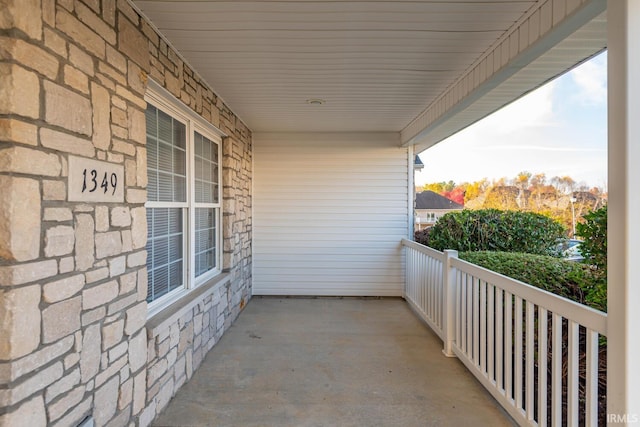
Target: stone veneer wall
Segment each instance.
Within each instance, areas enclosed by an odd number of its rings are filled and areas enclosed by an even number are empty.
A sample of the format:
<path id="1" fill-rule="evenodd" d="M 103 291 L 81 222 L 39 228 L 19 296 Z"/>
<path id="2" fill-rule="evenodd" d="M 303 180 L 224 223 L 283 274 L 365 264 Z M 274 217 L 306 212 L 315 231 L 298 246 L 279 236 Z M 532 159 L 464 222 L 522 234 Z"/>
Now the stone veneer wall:
<path id="1" fill-rule="evenodd" d="M 126 0 L 0 0 L 0 426 L 75 426 L 87 416 L 93 416 L 96 426 L 148 425 L 175 392 L 191 376 L 206 354 L 236 317 L 251 296 L 251 132 L 154 31 Z M 147 321 L 146 286 L 146 167 L 144 94 L 150 77 L 195 111 L 230 136 L 223 141 L 224 222 L 224 276 L 217 284 L 203 287 L 175 309 Z M 125 203 L 88 203 L 68 202 L 68 155 L 106 161 L 125 166 Z"/>

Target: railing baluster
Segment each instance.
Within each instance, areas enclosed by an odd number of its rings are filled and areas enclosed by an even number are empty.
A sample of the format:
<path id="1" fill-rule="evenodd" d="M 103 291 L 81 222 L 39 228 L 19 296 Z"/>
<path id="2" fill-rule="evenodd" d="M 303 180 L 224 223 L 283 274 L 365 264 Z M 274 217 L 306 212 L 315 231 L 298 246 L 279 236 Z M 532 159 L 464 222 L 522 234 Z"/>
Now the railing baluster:
<path id="1" fill-rule="evenodd" d="M 479 280 L 475 278 L 472 278 L 473 288 L 473 355 L 474 355 L 473 359 L 476 366 L 480 366 L 479 336 L 480 321 L 479 304 L 479 295 L 480 289 Z"/>
<path id="2" fill-rule="evenodd" d="M 535 384 L 534 377 L 534 369 L 535 355 L 534 346 L 535 326 L 534 317 L 535 307 L 531 302 L 527 301 L 526 304 L 526 383 L 526 402 L 525 400 L 527 419 L 530 420 L 534 420 L 535 416 L 534 403 Z"/>
<path id="3" fill-rule="evenodd" d="M 562 318 L 559 314 L 553 313 L 552 322 L 552 406 L 552 426 L 562 426 Z"/>
<path id="4" fill-rule="evenodd" d="M 515 328 L 515 336 L 514 340 L 515 354 L 515 379 L 514 381 L 515 385 L 514 390 L 515 396 L 514 398 L 516 407 L 519 409 L 523 409 L 523 359 L 523 320 L 522 315 L 523 311 L 523 302 L 521 298 L 516 296 L 515 299 L 515 314 L 514 318 Z"/>
<path id="5" fill-rule="evenodd" d="M 481 372 L 486 375 L 487 371 L 486 350 L 487 350 L 486 341 L 487 312 L 486 306 L 487 302 L 487 286 L 485 281 L 481 281 L 479 286 L 480 298 L 480 311 L 479 315 L 480 319 L 480 331 L 479 361 Z"/>
<path id="6" fill-rule="evenodd" d="M 547 310 L 539 306 L 538 309 L 538 426 L 547 426 L 547 407 L 548 397 L 547 384 L 548 330 L 548 314 Z"/>
<path id="7" fill-rule="evenodd" d="M 585 397 L 586 403 L 586 414 L 585 423 L 586 427 L 594 427 L 598 425 L 598 380 L 599 374 L 598 370 L 599 364 L 599 346 L 598 333 L 588 329 L 586 339 L 586 392 Z"/>
<path id="8" fill-rule="evenodd" d="M 467 289 L 467 327 L 466 325 L 467 333 L 467 351 L 466 353 L 473 362 L 473 331 L 474 327 L 473 316 L 473 285 L 474 279 L 469 277 L 469 275 L 466 275 L 467 279 L 466 287 Z"/>
<path id="9" fill-rule="evenodd" d="M 505 395 L 504 374 L 503 359 L 505 346 L 504 343 L 503 326 L 504 301 L 503 292 L 501 289 L 496 289 L 496 347 L 495 351 L 496 359 L 495 363 L 496 367 L 496 382 L 500 391 Z"/>
<path id="10" fill-rule="evenodd" d="M 508 292 L 505 292 L 505 346 L 504 350 L 505 366 L 505 389 L 507 397 L 511 400 L 513 399 L 513 367 L 512 363 L 513 351 L 513 322 L 513 311 L 512 294 Z"/>
<path id="11" fill-rule="evenodd" d="M 573 426 L 578 426 L 578 388 L 579 356 L 579 324 L 569 319 L 568 324 L 569 329 L 568 344 L 568 373 L 567 394 L 568 400 L 567 405 L 568 425 Z"/>
<path id="12" fill-rule="evenodd" d="M 495 327 L 495 306 L 494 302 L 495 294 L 495 288 L 493 285 L 487 284 L 488 294 L 488 307 L 487 344 L 487 361 L 488 369 L 487 373 L 490 380 L 495 382 L 495 367 L 494 363 L 495 359 L 495 338 L 496 334 Z"/>

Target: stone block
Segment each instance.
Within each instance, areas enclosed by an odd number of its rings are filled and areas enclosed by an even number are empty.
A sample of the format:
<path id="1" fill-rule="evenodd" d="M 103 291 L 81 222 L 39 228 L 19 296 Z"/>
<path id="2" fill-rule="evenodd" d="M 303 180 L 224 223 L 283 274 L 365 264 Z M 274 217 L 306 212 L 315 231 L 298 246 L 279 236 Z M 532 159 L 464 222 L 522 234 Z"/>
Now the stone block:
<path id="1" fill-rule="evenodd" d="M 76 367 L 75 369 L 65 375 L 59 380 L 51 385 L 46 389 L 45 396 L 45 401 L 48 403 L 54 399 L 62 394 L 67 392 L 80 383 L 80 370 Z"/>
<path id="2" fill-rule="evenodd" d="M 15 409 L 11 412 L 0 415 L 0 426 L 18 426 L 41 427 L 45 427 L 47 424 L 44 402 L 42 396 L 38 395 L 29 400 L 22 403 Z"/>
<path id="3" fill-rule="evenodd" d="M 116 345 L 122 340 L 124 327 L 124 320 L 119 320 L 103 326 L 102 331 L 103 341 L 102 343 L 103 351 L 108 349 Z"/>
<path id="4" fill-rule="evenodd" d="M 73 217 L 71 209 L 67 208 L 58 208 L 52 207 L 54 208 L 44 208 L 44 221 L 52 221 L 59 222 L 72 221 Z"/>
<path id="5" fill-rule="evenodd" d="M 118 139 L 114 139 L 112 143 L 112 150 L 116 152 L 122 153 L 129 156 L 135 156 L 136 153 L 136 149 L 134 145 L 130 143 Z"/>
<path id="6" fill-rule="evenodd" d="M 0 286 L 8 286 L 25 284 L 56 275 L 58 273 L 57 262 L 54 260 L 48 260 L 46 261 L 42 261 L 24 264 L 4 266 L 0 266 Z"/>
<path id="7" fill-rule="evenodd" d="M 43 286 L 43 297 L 45 302 L 50 303 L 58 302 L 69 298 L 81 291 L 85 283 L 85 278 L 83 274 L 79 274 L 74 276 L 69 277 L 48 283 Z"/>
<path id="8" fill-rule="evenodd" d="M 98 322 L 105 318 L 106 314 L 106 309 L 103 305 L 93 310 L 87 311 L 82 314 L 82 325 L 85 326 L 93 323 Z"/>
<path id="9" fill-rule="evenodd" d="M 89 271 L 85 273 L 86 282 L 89 283 L 93 283 L 109 277 L 109 269 L 106 267 L 102 267 L 95 270 Z"/>
<path id="10" fill-rule="evenodd" d="M 75 265 L 74 258 L 71 256 L 63 258 L 59 260 L 59 273 L 62 274 L 68 273 L 75 270 Z"/>
<path id="11" fill-rule="evenodd" d="M 73 44 L 69 44 L 69 62 L 89 76 L 94 76 L 95 68 L 94 59 L 83 50 Z"/>
<path id="12" fill-rule="evenodd" d="M 93 416 L 95 420 L 96 426 L 103 426 L 115 415 L 117 407 L 119 386 L 119 378 L 115 375 L 94 393 L 94 405 Z"/>
<path id="13" fill-rule="evenodd" d="M 147 222 L 146 209 L 142 207 L 131 209 L 131 213 L 132 223 L 131 222 L 132 241 L 133 249 L 140 249 L 145 247 L 147 242 Z"/>
<path id="14" fill-rule="evenodd" d="M 34 351 L 40 345 L 40 311 L 39 307 L 41 290 L 38 285 L 9 290 L 0 290 L 0 337 L 0 360 L 12 360 L 26 355 Z"/>
<path id="15" fill-rule="evenodd" d="M 111 225 L 117 227 L 127 227 L 131 225 L 132 217 L 131 213 L 129 208 L 125 206 L 120 206 L 111 209 Z"/>
<path id="16" fill-rule="evenodd" d="M 61 169 L 61 165 L 58 156 L 54 154 L 45 153 L 41 151 L 19 146 L 13 146 L 0 151 L 0 172 L 11 172 L 35 175 L 52 176 L 59 176 Z"/>
<path id="17" fill-rule="evenodd" d="M 126 269 L 126 256 L 121 256 L 119 257 L 113 258 L 109 260 L 109 268 L 110 274 L 109 272 L 110 277 L 115 277 L 120 275 L 124 273 Z"/>
<path id="18" fill-rule="evenodd" d="M 146 250 L 143 250 L 132 254 L 127 257 L 127 266 L 131 268 L 135 267 L 140 266 L 146 265 L 147 254 Z"/>
<path id="19" fill-rule="evenodd" d="M 96 232 L 95 237 L 96 257 L 99 259 L 120 254 L 122 251 L 122 242 L 120 232 L 114 231 L 115 232 L 97 233 Z"/>
<path id="20" fill-rule="evenodd" d="M 91 103 L 89 99 L 77 93 L 48 81 L 44 81 L 45 101 L 45 118 L 48 123 L 56 125 L 68 130 L 88 136 L 92 136 L 92 114 Z M 73 114 L 68 113 L 73 110 Z"/>
<path id="21" fill-rule="evenodd" d="M 142 109 L 146 109 L 146 102 L 142 96 L 138 94 L 131 92 L 127 87 L 120 85 L 115 86 L 115 91 L 117 95 L 129 101 L 135 105 Z"/>
<path id="22" fill-rule="evenodd" d="M 80 370 L 83 384 L 87 382 L 94 377 L 99 371 L 101 352 L 101 340 L 100 325 L 96 324 L 90 326 L 85 330 L 82 342 L 82 348 L 80 360 Z"/>
<path id="23" fill-rule="evenodd" d="M 0 257 L 8 260 L 23 261 L 33 260 L 39 257 L 40 245 L 40 212 L 41 198 L 38 180 L 0 175 L 0 182 L 0 229 Z"/>
<path id="24" fill-rule="evenodd" d="M 48 28 L 44 28 L 44 36 L 45 46 L 63 58 L 67 58 L 67 48 L 66 41 L 55 32 Z M 55 3 L 53 6 L 55 15 Z"/>
<path id="25" fill-rule="evenodd" d="M 89 411 L 91 407 L 92 401 L 92 396 L 86 398 L 62 418 L 51 426 L 54 427 L 71 427 L 79 425 L 79 424 Z"/>
<path id="26" fill-rule="evenodd" d="M 140 144 L 146 144 L 146 125 L 145 112 L 133 107 L 129 107 L 128 112 L 128 123 L 130 139 Z M 144 94 L 144 89 L 140 91 Z"/>
<path id="27" fill-rule="evenodd" d="M 76 254 L 75 259 L 76 265 L 76 269 L 80 271 L 85 271 L 93 267 L 93 263 L 95 262 L 94 241 L 94 221 L 92 216 L 88 214 L 77 214 L 75 222 L 75 250 Z"/>
<path id="28" fill-rule="evenodd" d="M 66 85 L 79 91 L 85 94 L 89 94 L 89 81 L 87 75 L 83 72 L 74 67 L 69 65 L 65 65 L 63 70 L 64 82 Z"/>
<path id="29" fill-rule="evenodd" d="M 40 83 L 37 75 L 34 73 L 14 64 L 0 63 L 0 114 L 12 114 L 34 118 L 39 118 L 40 108 L 39 95 L 40 97 Z"/>
<path id="30" fill-rule="evenodd" d="M 0 140 L 10 142 L 35 146 L 38 142 L 38 137 L 37 126 L 23 122 L 18 119 L 11 119 L 5 118 L 0 120 Z"/>
<path id="31" fill-rule="evenodd" d="M 147 315 L 147 305 L 146 301 L 144 301 L 131 308 L 126 311 L 126 316 L 125 333 L 129 336 L 133 335 L 138 331 L 143 328 L 146 323 Z"/>
<path id="32" fill-rule="evenodd" d="M 80 319 L 81 301 L 80 296 L 74 298 L 53 304 L 43 310 L 42 314 L 43 332 L 44 343 L 50 343 L 61 338 L 69 335 L 80 329 L 81 323 Z"/>
<path id="33" fill-rule="evenodd" d="M 87 139 L 81 138 L 65 133 L 45 128 L 41 128 L 40 133 L 41 142 L 44 147 L 66 153 L 74 154 L 86 157 L 95 157 L 95 150 L 91 141 Z M 86 126 L 84 124 L 81 126 L 91 128 L 91 126 Z"/>
<path id="34" fill-rule="evenodd" d="M 138 299 L 142 301 L 146 300 L 148 289 L 148 273 L 146 268 L 138 270 L 137 287 L 137 291 Z"/>
<path id="35" fill-rule="evenodd" d="M 96 223 L 95 226 L 97 232 L 105 232 L 109 230 L 109 208 L 106 206 L 96 206 L 95 211 L 95 219 Z"/>
<path id="36" fill-rule="evenodd" d="M 49 180 L 42 180 L 43 194 L 43 200 L 50 200 L 59 201 L 66 200 L 66 186 L 65 182 L 61 181 Z"/>
<path id="37" fill-rule="evenodd" d="M 134 377 L 133 399 L 132 410 L 133 415 L 137 414 L 144 408 L 146 399 L 146 370 L 142 370 L 141 372 Z"/>
<path id="38" fill-rule="evenodd" d="M 103 19 L 82 3 L 76 2 L 75 9 L 77 15 L 79 19 L 111 45 L 115 45 L 116 41 L 116 37 L 115 30 L 103 20 Z M 98 12 L 99 10 L 99 3 L 98 5 Z"/>
<path id="39" fill-rule="evenodd" d="M 137 185 L 141 187 L 147 187 L 148 183 L 147 168 L 147 153 L 146 148 L 142 147 L 137 147 L 137 154 L 136 177 Z"/>
<path id="40" fill-rule="evenodd" d="M 112 363 L 116 360 L 120 358 L 125 354 L 127 353 L 128 349 L 128 342 L 124 341 L 109 350 L 108 354 L 109 362 Z"/>
<path id="41" fill-rule="evenodd" d="M 12 39 L 12 45 L 10 49 L 10 54 L 15 61 L 43 75 L 52 80 L 56 80 L 58 74 L 59 64 L 57 59 L 46 51 L 35 45 L 19 39 Z M 4 44 L 0 40 L 0 45 Z"/>
<path id="42" fill-rule="evenodd" d="M 124 55 L 123 55 L 114 48 L 108 45 L 106 50 L 107 58 L 107 63 L 116 68 L 120 73 L 125 74 L 127 71 L 127 61 Z"/>
<path id="43" fill-rule="evenodd" d="M 130 273 L 124 274 L 119 277 L 120 287 L 120 295 L 125 295 L 135 290 L 136 288 L 137 272 L 132 272 Z"/>
<path id="44" fill-rule="evenodd" d="M 55 402 L 47 406 L 47 412 L 48 412 L 50 421 L 54 421 L 58 419 L 63 415 L 70 409 L 80 403 L 85 393 L 85 387 L 81 385 L 68 392 L 61 398 Z"/>
<path id="45" fill-rule="evenodd" d="M 118 315 L 122 311 L 132 306 L 138 302 L 137 296 L 136 294 L 133 294 L 120 298 L 108 306 L 108 315 Z"/>
<path id="46" fill-rule="evenodd" d="M 91 98 L 93 110 L 93 144 L 97 149 L 106 150 L 109 148 L 111 140 L 110 117 L 110 107 L 111 105 L 110 96 L 106 88 L 95 83 L 92 83 L 91 92 Z"/>
<path id="47" fill-rule="evenodd" d="M 42 35 L 42 12 L 40 0 L 4 0 L 2 6 L 4 10 L 0 15 L 0 28 L 8 30 L 11 29 L 17 29 L 23 31 L 32 39 L 40 40 Z"/>
<path id="48" fill-rule="evenodd" d="M 89 288 L 84 290 L 82 294 L 83 301 L 82 305 L 84 310 L 91 309 L 108 303 L 115 299 L 118 295 L 118 284 L 116 280 L 114 280 Z"/>
<path id="49" fill-rule="evenodd" d="M 130 339 L 129 343 L 128 354 L 131 372 L 135 372 L 144 367 L 146 363 L 147 357 L 147 340 L 146 329 L 143 328 L 140 332 Z"/>
<path id="50" fill-rule="evenodd" d="M 75 235 L 73 227 L 69 226 L 56 226 L 47 229 L 45 237 L 45 257 L 53 257 L 66 255 L 71 253 L 73 250 L 75 242 Z"/>
<path id="51" fill-rule="evenodd" d="M 133 61 L 145 71 L 149 71 L 149 64 L 150 60 L 148 42 L 147 38 L 127 19 L 118 19 L 118 45 L 122 53 Z"/>
<path id="52" fill-rule="evenodd" d="M 118 400 L 118 410 L 122 410 L 132 402 L 133 398 L 133 386 L 134 380 L 131 378 L 126 381 L 120 385 Z"/>
<path id="53" fill-rule="evenodd" d="M 93 30 L 77 19 L 71 14 L 60 8 L 56 14 L 56 27 L 97 57 L 101 59 L 105 59 L 105 52 L 106 44 L 104 39 L 97 34 Z"/>

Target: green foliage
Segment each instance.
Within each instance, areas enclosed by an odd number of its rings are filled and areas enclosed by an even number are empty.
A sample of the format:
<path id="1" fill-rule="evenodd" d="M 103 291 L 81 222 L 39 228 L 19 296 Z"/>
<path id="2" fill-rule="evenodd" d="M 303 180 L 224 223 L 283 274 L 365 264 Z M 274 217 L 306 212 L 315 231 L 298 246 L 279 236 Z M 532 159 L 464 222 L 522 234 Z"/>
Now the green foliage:
<path id="1" fill-rule="evenodd" d="M 502 211 L 494 209 L 466 210 L 448 213 L 442 217 L 438 221 L 431 229 L 428 236 L 428 245 L 438 250 L 451 249 L 462 251 L 490 251 L 519 252 L 543 255 L 553 255 L 553 249 L 557 240 L 563 236 L 565 231 L 562 225 L 545 216 L 530 212 L 508 211 Z"/>
<path id="2" fill-rule="evenodd" d="M 576 224 L 576 234 L 585 240 L 580 246 L 580 251 L 585 258 L 586 262 L 596 267 L 606 278 L 607 258 L 607 205 L 595 211 L 590 212 L 583 216 L 585 222 Z"/>
<path id="3" fill-rule="evenodd" d="M 459 254 L 460 258 L 472 263 L 561 296 L 602 311 L 606 311 L 606 288 L 602 299 L 602 282 L 599 276 L 588 265 L 567 261 L 549 256 L 515 253 L 481 251 L 483 252 L 463 252 Z"/>

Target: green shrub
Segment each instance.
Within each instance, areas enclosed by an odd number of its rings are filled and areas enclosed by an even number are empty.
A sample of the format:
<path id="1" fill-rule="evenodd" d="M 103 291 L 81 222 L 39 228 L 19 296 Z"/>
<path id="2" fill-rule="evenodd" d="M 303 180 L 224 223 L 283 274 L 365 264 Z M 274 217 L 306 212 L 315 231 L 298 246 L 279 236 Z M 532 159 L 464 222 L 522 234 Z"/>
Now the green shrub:
<path id="1" fill-rule="evenodd" d="M 439 250 L 452 249 L 460 251 L 489 251 L 518 252 L 545 255 L 554 255 L 556 242 L 565 235 L 565 229 L 561 224 L 548 217 L 536 213 L 513 211 L 502 211 L 495 209 L 485 209 L 483 210 L 466 210 L 448 213 L 441 217 L 431 229 L 428 236 L 428 245 Z"/>
<path id="2" fill-rule="evenodd" d="M 576 224 L 576 234 L 584 239 L 583 243 L 580 246 L 580 252 L 585 258 L 586 262 L 596 267 L 606 278 L 607 258 L 607 205 L 597 210 L 590 212 L 583 216 L 585 222 Z"/>
<path id="3" fill-rule="evenodd" d="M 601 293 L 602 287 L 600 278 L 588 265 L 572 262 L 549 256 L 517 253 L 481 251 L 483 252 L 460 252 L 459 257 L 464 260 L 561 296 L 602 311 L 606 311 L 606 287 L 603 301 Z"/>

